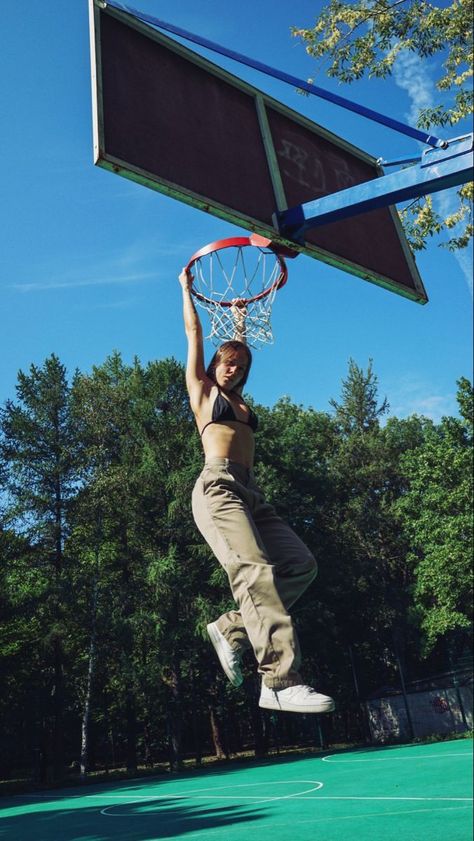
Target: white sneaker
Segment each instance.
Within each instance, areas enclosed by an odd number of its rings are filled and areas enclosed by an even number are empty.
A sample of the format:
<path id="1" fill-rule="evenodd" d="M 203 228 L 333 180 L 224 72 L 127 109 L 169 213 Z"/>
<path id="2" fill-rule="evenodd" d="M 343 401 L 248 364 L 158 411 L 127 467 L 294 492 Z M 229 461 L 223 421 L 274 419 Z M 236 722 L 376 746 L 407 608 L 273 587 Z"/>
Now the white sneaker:
<path id="1" fill-rule="evenodd" d="M 241 685 L 243 681 L 243 677 L 240 666 L 241 658 L 241 653 L 233 649 L 214 623 L 209 623 L 207 627 L 208 634 L 218 656 L 220 663 L 226 675 L 232 684 L 237 687 Z"/>
<path id="2" fill-rule="evenodd" d="M 335 703 L 333 699 L 328 696 L 319 693 L 311 687 L 304 685 L 297 685 L 278 690 L 271 689 L 262 682 L 261 695 L 260 694 L 259 707 L 267 709 L 303 713 L 323 713 L 332 712 L 335 708 Z"/>

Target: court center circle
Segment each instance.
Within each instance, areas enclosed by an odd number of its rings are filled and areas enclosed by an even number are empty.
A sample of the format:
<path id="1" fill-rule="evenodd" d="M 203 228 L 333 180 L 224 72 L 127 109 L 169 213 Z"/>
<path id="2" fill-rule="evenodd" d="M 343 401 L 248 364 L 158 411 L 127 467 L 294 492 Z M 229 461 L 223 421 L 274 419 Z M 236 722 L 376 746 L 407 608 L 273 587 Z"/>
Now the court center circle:
<path id="1" fill-rule="evenodd" d="M 126 804 L 111 804 L 99 812 L 108 817 L 145 817 L 149 814 L 156 814 L 156 810 L 147 808 L 147 812 L 125 811 L 124 806 L 132 806 L 136 808 L 141 804 L 146 807 L 156 803 L 157 807 L 161 801 L 178 800 L 201 800 L 238 801 L 242 803 L 254 804 L 301 797 L 319 790 L 323 787 L 322 781 L 306 780 L 296 780 L 266 781 L 195 789 L 174 794 L 133 796 Z M 274 794 L 275 786 L 286 787 L 298 786 L 298 790 L 288 793 Z M 256 788 L 261 788 L 267 786 L 268 793 L 253 794 Z M 247 794 L 241 789 L 249 789 L 252 793 Z M 302 786 L 311 786 L 306 789 Z M 121 800 L 126 796 L 120 796 Z"/>

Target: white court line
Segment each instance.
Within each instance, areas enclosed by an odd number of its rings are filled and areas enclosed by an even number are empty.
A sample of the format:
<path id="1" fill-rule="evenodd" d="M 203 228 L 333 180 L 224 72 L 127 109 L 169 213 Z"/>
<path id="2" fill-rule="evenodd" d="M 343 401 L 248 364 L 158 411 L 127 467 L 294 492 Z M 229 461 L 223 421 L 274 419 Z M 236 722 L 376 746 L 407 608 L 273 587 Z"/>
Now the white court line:
<path id="1" fill-rule="evenodd" d="M 300 798 L 307 800 L 371 800 L 378 801 L 382 800 L 389 801 L 430 801 L 441 802 L 445 801 L 450 802 L 467 802 L 471 803 L 474 799 L 471 797 L 439 797 L 393 796 L 330 796 L 322 795 L 317 797 Z"/>
<path id="2" fill-rule="evenodd" d="M 262 803 L 288 799 L 306 799 L 305 796 L 323 787 L 323 782 L 311 780 L 287 780 L 283 781 L 267 781 L 255 783 L 246 783 L 235 785 L 220 786 L 208 788 L 195 789 L 184 793 L 141 796 L 128 801 L 127 806 L 145 802 L 153 802 L 163 800 L 198 800 L 213 801 L 217 800 L 234 801 L 250 801 L 253 806 Z M 274 796 L 262 799 L 262 795 L 222 794 L 217 794 L 213 792 L 229 789 L 233 791 L 238 788 L 254 788 L 258 786 L 293 785 L 300 785 L 303 784 L 311 784 L 311 788 L 288 795 Z M 110 812 L 109 809 L 116 809 L 118 805 L 111 804 L 99 812 L 108 817 L 143 817 L 143 814 L 138 814 Z M 111 795 L 111 797 L 116 799 L 124 797 Z M 207 792 L 200 795 L 199 792 Z M 90 795 L 98 797 L 100 795 Z"/>
<path id="3" fill-rule="evenodd" d="M 317 781 L 296 780 L 298 781 L 268 781 L 260 783 L 247 783 L 234 786 L 221 786 L 213 788 L 202 788 L 176 794 L 149 795 L 134 795 L 130 800 L 130 795 L 84 794 L 83 798 L 100 798 L 127 801 L 127 805 L 171 799 L 206 800 L 210 797 L 215 800 L 244 800 L 260 802 L 267 802 L 287 799 L 310 800 L 345 800 L 390 801 L 463 802 L 472 803 L 473 797 L 445 797 L 439 796 L 435 797 L 417 796 L 365 796 L 359 795 L 335 796 L 319 794 L 311 797 L 312 792 L 319 791 L 323 786 L 323 782 Z M 287 785 L 291 783 L 311 783 L 313 788 L 295 794 L 276 796 L 262 800 L 262 795 L 231 795 L 227 794 L 217 795 L 213 792 L 225 789 L 247 788 L 264 785 Z M 69 796 L 56 799 L 70 800 Z M 109 808 L 115 808 L 113 803 Z M 200 795 L 199 792 L 206 792 Z M 17 795 L 22 797 L 27 795 Z"/>
<path id="4" fill-rule="evenodd" d="M 253 782 L 223 786 L 207 787 L 200 788 L 177 794 L 167 793 L 161 795 L 153 794 L 140 795 L 124 794 L 108 794 L 107 792 L 91 793 L 86 794 L 81 792 L 76 794 L 51 797 L 47 794 L 32 794 L 31 797 L 61 800 L 68 800 L 79 797 L 84 798 L 122 799 L 127 800 L 131 803 L 138 802 L 142 800 L 174 799 L 194 797 L 194 793 L 207 792 L 201 798 L 223 789 L 254 788 L 258 786 L 266 786 L 311 784 L 312 788 L 299 792 L 294 795 L 277 795 L 268 799 L 284 799 L 317 791 L 323 786 L 323 782 L 311 780 L 290 780 L 276 781 L 274 780 L 254 783 Z M 246 795 L 247 799 L 259 800 L 262 795 Z M 12 795 L 13 798 L 29 798 L 31 795 L 23 794 L 21 795 Z M 217 795 L 215 799 L 228 799 L 230 795 Z"/>
<path id="5" fill-rule="evenodd" d="M 304 797 L 302 792 L 294 795 L 289 795 L 261 800 L 253 796 L 244 796 L 244 801 L 252 801 L 251 805 L 291 798 L 296 800 L 309 801 L 329 800 L 348 801 L 423 802 L 432 802 L 436 803 L 447 802 L 466 803 L 466 806 L 452 807 L 450 808 L 465 808 L 472 802 L 473 798 L 467 797 L 451 797 L 377 796 L 327 796 L 323 795 Z M 243 805 L 241 796 L 224 795 L 212 796 L 212 791 L 205 795 L 200 795 L 196 797 L 191 793 L 171 796 L 171 799 L 202 800 L 209 801 L 209 794 L 212 800 L 221 800 L 232 801 L 237 800 Z M 109 809 L 116 809 L 119 804 L 106 806 L 100 813 L 108 817 L 147 817 L 148 815 L 117 812 L 111 813 Z M 149 803 L 157 800 L 170 799 L 165 796 L 149 798 Z M 132 801 L 125 805 L 132 805 L 143 802 L 142 800 Z M 429 809 L 423 811 L 433 811 Z"/>
<path id="6" fill-rule="evenodd" d="M 272 800 L 283 800 L 288 798 L 306 800 L 336 799 L 361 800 L 401 800 L 440 801 L 462 801 L 473 802 L 473 797 L 433 797 L 369 796 L 330 796 L 322 795 L 314 797 L 303 796 L 300 794 L 276 796 L 262 800 L 261 796 L 243 795 L 243 797 L 247 800 L 254 800 L 258 802 L 266 802 Z M 175 799 L 195 799 L 197 800 L 208 799 L 210 795 L 216 800 L 242 800 L 242 795 L 219 795 L 213 796 L 211 792 L 206 795 L 202 795 L 194 796 L 192 792 L 176 795 L 158 795 L 140 796 L 140 799 L 136 799 L 128 800 L 128 804 L 139 803 L 143 801 L 149 801 Z"/>
<path id="7" fill-rule="evenodd" d="M 321 758 L 321 761 L 329 762 L 333 761 L 333 764 L 342 763 L 384 761 L 417 760 L 422 761 L 433 758 L 456 757 L 466 757 L 472 759 L 472 752 L 461 752 L 463 753 L 434 754 L 423 756 L 395 756 L 379 757 L 360 759 L 336 759 L 340 754 L 333 754 Z M 334 761 L 333 757 L 337 757 Z"/>

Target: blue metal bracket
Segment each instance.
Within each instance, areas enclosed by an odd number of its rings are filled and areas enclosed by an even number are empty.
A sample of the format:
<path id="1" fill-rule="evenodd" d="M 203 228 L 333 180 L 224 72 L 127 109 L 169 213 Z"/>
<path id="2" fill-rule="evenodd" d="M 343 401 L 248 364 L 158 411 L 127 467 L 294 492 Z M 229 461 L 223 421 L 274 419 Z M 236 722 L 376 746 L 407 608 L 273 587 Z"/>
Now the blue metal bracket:
<path id="1" fill-rule="evenodd" d="M 386 167 L 391 166 L 412 164 L 420 161 L 422 156 L 421 150 L 417 155 L 412 155 L 401 158 L 386 160 L 381 157 L 377 160 L 377 164 L 382 167 Z"/>
<path id="2" fill-rule="evenodd" d="M 304 242 L 305 232 L 313 228 L 379 208 L 413 199 L 468 182 L 473 180 L 473 133 L 449 141 L 448 149 L 428 149 L 424 152 L 420 163 L 392 174 L 383 176 L 274 214 L 274 223 L 282 235 L 297 242 Z"/>

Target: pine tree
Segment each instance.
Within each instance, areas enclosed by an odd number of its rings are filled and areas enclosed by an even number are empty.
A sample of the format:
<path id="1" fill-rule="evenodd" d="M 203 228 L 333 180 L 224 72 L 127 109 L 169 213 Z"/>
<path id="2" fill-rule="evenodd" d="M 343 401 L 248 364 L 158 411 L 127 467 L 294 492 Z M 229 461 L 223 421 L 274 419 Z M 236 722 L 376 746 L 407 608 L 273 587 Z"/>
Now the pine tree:
<path id="1" fill-rule="evenodd" d="M 43 595 L 36 614 L 44 635 L 41 641 L 42 650 L 37 650 L 36 655 L 43 663 L 44 684 L 41 680 L 33 691 L 44 699 L 42 716 L 43 722 L 52 717 L 52 729 L 42 725 L 45 736 L 43 742 L 44 764 L 56 780 L 62 778 L 64 762 L 64 714 L 65 698 L 64 675 L 66 619 L 71 603 L 68 561 L 65 549 L 68 532 L 68 515 L 80 481 L 80 464 L 77 438 L 71 412 L 70 392 L 65 369 L 56 356 L 52 354 L 41 367 L 32 365 L 28 374 L 20 372 L 18 376 L 17 401 L 8 400 L 0 415 L 0 457 L 3 467 L 6 498 L 4 517 L 7 525 L 25 538 L 30 546 L 29 557 L 35 568 L 35 573 L 28 575 L 31 587 L 43 589 Z"/>

